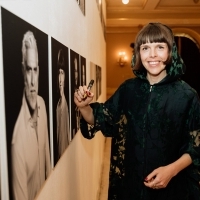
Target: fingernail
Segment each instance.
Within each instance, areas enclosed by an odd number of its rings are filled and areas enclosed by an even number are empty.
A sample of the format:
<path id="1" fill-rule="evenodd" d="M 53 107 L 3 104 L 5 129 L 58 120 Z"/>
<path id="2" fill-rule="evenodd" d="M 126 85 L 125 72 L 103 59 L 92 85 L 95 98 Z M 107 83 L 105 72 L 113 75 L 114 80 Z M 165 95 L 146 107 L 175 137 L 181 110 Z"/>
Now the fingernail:
<path id="1" fill-rule="evenodd" d="M 148 178 L 147 177 L 143 180 L 148 181 Z"/>

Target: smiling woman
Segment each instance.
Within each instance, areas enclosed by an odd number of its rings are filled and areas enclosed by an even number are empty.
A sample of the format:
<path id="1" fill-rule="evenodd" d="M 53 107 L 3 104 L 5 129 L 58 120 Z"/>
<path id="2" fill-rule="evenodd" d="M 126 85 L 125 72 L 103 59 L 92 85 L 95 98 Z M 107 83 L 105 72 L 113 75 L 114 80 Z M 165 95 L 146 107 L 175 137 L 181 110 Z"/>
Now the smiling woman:
<path id="1" fill-rule="evenodd" d="M 184 200 L 200 200 L 199 175 L 198 169 L 200 160 L 199 150 L 200 120 L 200 102 L 196 92 L 185 82 L 181 80 L 181 76 L 185 73 L 185 65 L 177 50 L 173 34 L 170 28 L 163 24 L 159 23 L 150 23 L 143 27 L 136 37 L 134 45 L 134 56 L 132 60 L 133 71 L 136 77 L 126 80 L 105 103 L 92 102 L 94 94 L 92 93 L 84 100 L 82 96 L 87 89 L 86 86 L 79 86 L 79 92 L 74 92 L 74 100 L 82 115 L 80 123 L 81 131 L 84 137 L 88 139 L 92 139 L 99 130 L 107 137 L 112 137 L 112 143 L 108 199 L 111 200 L 115 199 L 160 200 L 175 200 L 179 199 Z"/>

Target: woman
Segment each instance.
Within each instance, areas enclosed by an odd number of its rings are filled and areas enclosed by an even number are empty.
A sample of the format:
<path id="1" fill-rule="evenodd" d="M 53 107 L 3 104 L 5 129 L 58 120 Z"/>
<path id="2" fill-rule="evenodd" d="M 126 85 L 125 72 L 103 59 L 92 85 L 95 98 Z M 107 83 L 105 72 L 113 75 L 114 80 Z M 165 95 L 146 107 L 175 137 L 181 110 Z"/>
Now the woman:
<path id="1" fill-rule="evenodd" d="M 58 53 L 58 59 L 57 63 L 58 71 L 58 80 L 59 94 L 60 96 L 57 104 L 56 111 L 57 131 L 57 152 L 58 150 L 57 160 L 60 159 L 60 158 L 65 150 L 68 146 L 70 141 L 69 120 L 69 114 L 68 105 L 66 99 L 64 90 L 65 86 L 65 63 L 64 54 L 62 49 L 60 49 Z"/>
<path id="2" fill-rule="evenodd" d="M 81 131 L 84 137 L 91 139 L 99 129 L 106 137 L 112 137 L 111 162 L 110 172 L 109 195 L 108 199 L 127 200 L 200 200 L 199 176 L 200 156 L 199 140 L 200 130 L 200 102 L 197 93 L 186 83 L 180 79 L 185 70 L 185 66 L 177 51 L 174 40 L 173 34 L 170 28 L 160 23 L 150 23 L 144 27 L 138 34 L 136 38 L 134 49 L 135 54 L 132 61 L 133 69 L 136 78 L 130 79 L 124 82 L 118 89 L 113 96 L 104 103 L 93 103 L 89 105 L 93 97 L 92 93 L 88 92 L 86 86 L 79 87 L 79 91 L 74 94 L 74 101 L 79 108 L 83 117 L 81 124 Z M 85 92 L 89 95 L 85 101 L 82 99 Z M 88 129 L 87 123 L 91 125 Z"/>

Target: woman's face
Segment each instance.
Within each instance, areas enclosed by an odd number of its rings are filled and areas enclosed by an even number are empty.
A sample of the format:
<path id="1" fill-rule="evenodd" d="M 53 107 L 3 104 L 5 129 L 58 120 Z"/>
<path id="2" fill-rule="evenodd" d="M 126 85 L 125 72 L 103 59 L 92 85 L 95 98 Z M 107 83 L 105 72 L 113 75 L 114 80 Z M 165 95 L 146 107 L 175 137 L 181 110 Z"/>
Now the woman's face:
<path id="1" fill-rule="evenodd" d="M 60 95 L 61 97 L 64 93 L 64 88 L 65 74 L 64 70 L 60 69 L 59 70 L 58 78 L 59 84 Z"/>
<path id="2" fill-rule="evenodd" d="M 165 71 L 166 64 L 164 64 L 168 57 L 169 56 L 168 47 L 166 43 L 145 43 L 147 44 L 142 44 L 140 47 L 140 54 L 141 60 L 143 65 L 147 71 L 147 78 L 152 78 L 157 82 L 161 81 L 166 75 L 166 69 Z"/>

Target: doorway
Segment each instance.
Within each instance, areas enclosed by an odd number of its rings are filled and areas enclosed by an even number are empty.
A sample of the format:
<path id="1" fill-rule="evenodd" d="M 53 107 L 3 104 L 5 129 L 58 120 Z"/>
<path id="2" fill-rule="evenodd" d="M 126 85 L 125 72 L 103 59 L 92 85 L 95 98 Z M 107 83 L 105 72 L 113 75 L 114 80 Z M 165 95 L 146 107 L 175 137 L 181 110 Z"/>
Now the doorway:
<path id="1" fill-rule="evenodd" d="M 197 43 L 193 39 L 189 37 L 175 36 L 175 42 L 176 42 L 179 53 L 181 56 L 186 66 L 186 71 L 184 75 L 183 74 L 182 79 L 186 82 L 193 88 L 197 91 L 197 92 L 200 97 L 200 49 Z"/>

